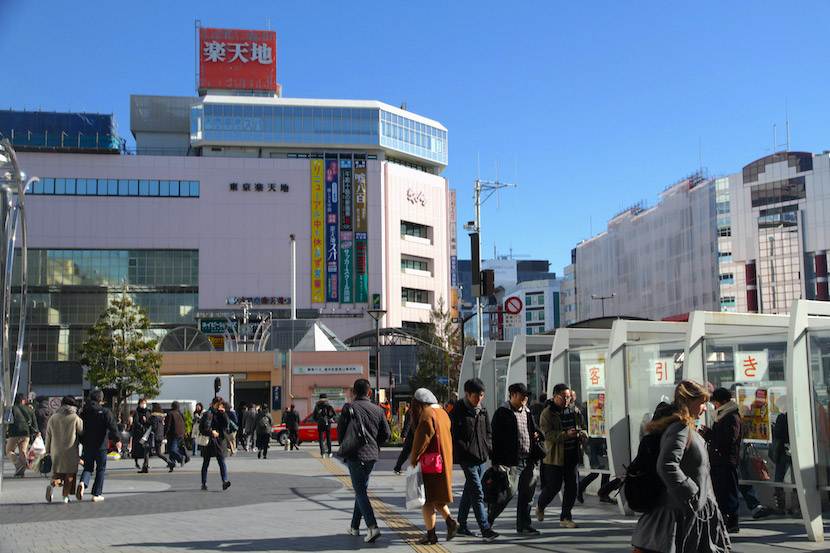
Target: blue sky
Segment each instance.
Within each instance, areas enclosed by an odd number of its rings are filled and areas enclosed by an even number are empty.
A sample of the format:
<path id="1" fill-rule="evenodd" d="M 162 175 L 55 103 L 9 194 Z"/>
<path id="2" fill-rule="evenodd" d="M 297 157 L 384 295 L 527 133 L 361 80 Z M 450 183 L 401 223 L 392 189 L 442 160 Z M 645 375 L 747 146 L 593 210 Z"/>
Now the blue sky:
<path id="1" fill-rule="evenodd" d="M 195 19 L 205 26 L 258 29 L 277 30 L 278 79 L 286 97 L 372 99 L 398 106 L 405 101 L 409 110 L 443 123 L 449 130 L 449 166 L 443 174 L 458 193 L 459 255 L 469 258 L 469 241 L 460 224 L 473 218 L 473 180 L 495 180 L 495 156 L 499 156 L 499 179 L 519 184 L 491 198 L 482 208 L 484 258 L 494 252 L 549 259 L 558 274 L 569 261 L 573 246 L 605 228 L 608 218 L 643 199 L 653 206 L 660 191 L 698 169 L 701 162 L 711 175 L 726 175 L 773 151 L 773 124 L 777 124 L 779 150 L 786 143 L 785 106 L 788 102 L 792 149 L 817 153 L 830 148 L 826 25 L 830 11 L 828 2 L 566 2 L 426 1 L 306 2 L 226 1 L 126 3 L 0 0 L 4 79 L 0 94 L 2 108 L 115 112 L 121 134 L 134 144 L 129 129 L 129 94 L 194 95 Z"/>

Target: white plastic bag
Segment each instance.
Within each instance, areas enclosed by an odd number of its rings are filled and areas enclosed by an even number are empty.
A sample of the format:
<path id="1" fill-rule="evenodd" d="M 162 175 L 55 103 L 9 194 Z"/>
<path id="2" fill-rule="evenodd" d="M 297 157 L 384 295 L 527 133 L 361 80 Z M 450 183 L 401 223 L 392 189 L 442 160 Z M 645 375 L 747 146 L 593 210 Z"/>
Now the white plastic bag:
<path id="1" fill-rule="evenodd" d="M 37 436 L 33 441 L 29 452 L 33 453 L 33 457 L 41 456 L 45 451 L 45 444 L 43 439 L 41 436 Z"/>
<path id="2" fill-rule="evenodd" d="M 419 463 L 414 467 L 408 465 L 406 473 L 406 507 L 413 510 L 422 508 L 426 501 L 422 470 Z"/>

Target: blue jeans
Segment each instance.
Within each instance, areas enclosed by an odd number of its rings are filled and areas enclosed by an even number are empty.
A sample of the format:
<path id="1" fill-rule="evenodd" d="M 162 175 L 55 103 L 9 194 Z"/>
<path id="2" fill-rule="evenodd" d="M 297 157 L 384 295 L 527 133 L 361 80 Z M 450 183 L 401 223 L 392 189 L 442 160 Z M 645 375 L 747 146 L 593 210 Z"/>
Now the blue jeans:
<path id="1" fill-rule="evenodd" d="M 468 516 L 471 506 L 477 522 L 482 531 L 486 530 L 490 528 L 487 518 L 481 481 L 485 468 L 486 462 L 479 465 L 469 465 L 461 463 L 461 467 L 465 475 L 466 480 L 459 506 L 458 517 L 458 522 L 460 527 L 466 527 Z"/>
<path id="2" fill-rule="evenodd" d="M 101 496 L 105 477 L 107 458 L 107 449 L 89 451 L 85 449 L 83 453 L 84 469 L 81 476 L 81 481 L 86 489 L 88 487 L 92 471 L 94 466 L 96 475 L 92 490 L 92 496 Z"/>
<path id="3" fill-rule="evenodd" d="M 169 451 L 169 457 L 172 463 L 181 463 L 183 460 L 183 456 L 180 448 L 181 446 L 182 438 L 171 438 L 168 443 Z"/>
<path id="4" fill-rule="evenodd" d="M 367 527 L 372 527 L 377 525 L 373 509 L 369 501 L 367 489 L 370 476 L 376 461 L 368 461 L 348 460 L 347 463 L 355 496 L 355 502 L 351 527 L 354 528 L 359 528 L 361 517 L 365 520 Z"/>
<path id="5" fill-rule="evenodd" d="M 219 466 L 220 472 L 220 476 L 223 483 L 227 481 L 227 471 L 224 457 L 216 457 Z M 211 457 L 203 457 L 203 463 L 201 472 L 202 484 L 204 485 L 206 484 L 207 478 L 208 467 Z"/>

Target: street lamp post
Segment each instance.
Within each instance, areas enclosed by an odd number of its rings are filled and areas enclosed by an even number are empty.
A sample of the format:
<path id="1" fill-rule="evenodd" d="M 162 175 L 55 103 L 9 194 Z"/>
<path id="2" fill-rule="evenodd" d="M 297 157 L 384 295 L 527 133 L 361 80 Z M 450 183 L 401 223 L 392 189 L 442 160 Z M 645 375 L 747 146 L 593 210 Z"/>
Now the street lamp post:
<path id="1" fill-rule="evenodd" d="M 371 309 L 366 312 L 375 320 L 376 334 L 376 385 L 375 402 L 379 404 L 380 374 L 380 352 L 379 329 L 379 325 L 380 321 L 386 313 L 386 310 L 380 309 Z"/>
<path id="2" fill-rule="evenodd" d="M 603 319 L 605 316 L 604 305 L 604 301 L 608 299 L 614 298 L 616 295 L 613 291 L 610 295 L 606 296 L 594 294 L 591 294 L 591 298 L 596 300 L 597 299 L 601 300 L 602 315 Z"/>

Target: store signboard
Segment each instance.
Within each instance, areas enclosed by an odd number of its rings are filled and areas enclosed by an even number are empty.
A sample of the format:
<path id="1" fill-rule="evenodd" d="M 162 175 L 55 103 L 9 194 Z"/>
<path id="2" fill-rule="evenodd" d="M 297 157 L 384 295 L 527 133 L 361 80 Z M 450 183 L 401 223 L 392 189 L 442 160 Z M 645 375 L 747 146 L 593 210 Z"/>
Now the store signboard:
<path id="1" fill-rule="evenodd" d="M 338 185 L 339 171 L 339 164 L 337 160 L 326 160 L 325 172 L 326 242 L 326 302 L 338 302 L 340 297 L 338 278 L 339 236 L 338 222 L 339 208 L 339 189 Z"/>
<path id="2" fill-rule="evenodd" d="M 199 33 L 198 55 L 199 59 L 199 88 L 208 89 L 261 90 L 268 91 L 278 90 L 276 70 L 276 31 L 266 31 L 225 29 L 201 27 Z"/>
<path id="3" fill-rule="evenodd" d="M 340 213 L 340 246 L 341 250 L 340 269 L 340 303 L 349 304 L 354 303 L 353 290 L 353 282 L 354 278 L 353 269 L 354 253 L 353 218 L 353 195 L 352 160 L 340 160 L 340 188 L 341 192 Z"/>
<path id="4" fill-rule="evenodd" d="M 324 162 L 320 159 L 312 159 L 311 164 L 311 298 L 311 303 L 325 303 L 324 287 L 326 278 L 324 260 L 326 244 L 325 234 L 324 171 Z"/>
<path id="5" fill-rule="evenodd" d="M 355 241 L 355 303 L 368 303 L 368 273 L 367 254 L 368 250 L 367 239 L 368 228 L 367 213 L 368 198 L 367 183 L 366 160 L 354 160 L 354 219 Z"/>
<path id="6" fill-rule="evenodd" d="M 330 365 L 332 366 L 294 366 L 292 371 L 294 375 L 321 375 L 344 374 L 363 374 L 363 367 L 359 365 L 336 366 Z"/>

